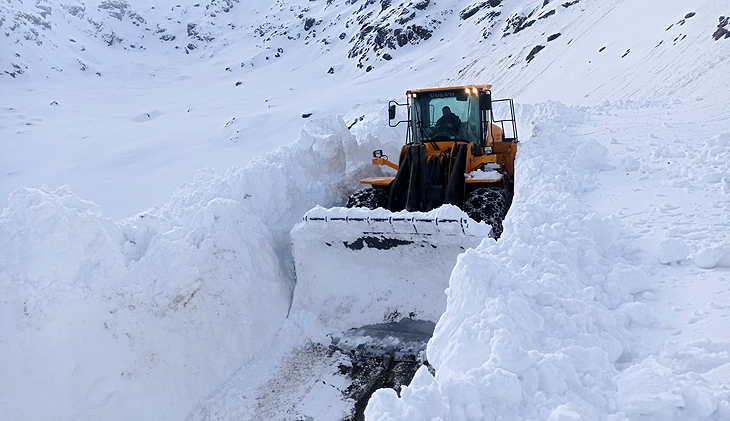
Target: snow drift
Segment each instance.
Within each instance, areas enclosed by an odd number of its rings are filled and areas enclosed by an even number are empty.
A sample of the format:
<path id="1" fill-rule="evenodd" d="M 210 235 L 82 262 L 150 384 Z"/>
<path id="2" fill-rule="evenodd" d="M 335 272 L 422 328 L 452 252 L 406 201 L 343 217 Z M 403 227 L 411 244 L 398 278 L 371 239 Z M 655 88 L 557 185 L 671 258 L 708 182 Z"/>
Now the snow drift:
<path id="1" fill-rule="evenodd" d="M 67 190 L 23 189 L 11 194 L 10 205 L 0 217 L 0 246 L 5 251 L 0 259 L 3 304 L 2 408 L 6 419 L 136 419 L 176 419 L 186 413 L 189 405 L 267 343 L 287 313 L 289 286 L 281 275 L 270 232 L 256 216 L 246 215 L 236 201 L 221 199 L 179 210 L 178 218 L 188 220 L 183 223 L 143 214 L 118 226 L 103 217 L 96 206 L 77 197 Z M 165 401 L 149 400 L 161 390 L 167 390 Z"/>

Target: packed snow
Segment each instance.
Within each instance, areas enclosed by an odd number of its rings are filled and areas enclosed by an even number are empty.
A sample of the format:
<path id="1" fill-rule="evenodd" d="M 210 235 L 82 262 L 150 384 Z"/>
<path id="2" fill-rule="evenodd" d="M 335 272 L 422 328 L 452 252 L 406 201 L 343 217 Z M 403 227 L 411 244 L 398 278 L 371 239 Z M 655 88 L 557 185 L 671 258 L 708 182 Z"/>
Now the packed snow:
<path id="1" fill-rule="evenodd" d="M 143 2 L 79 1 L 73 4 L 9 0 L 0 5 L 0 23 L 6 42 L 0 49 L 0 168 L 0 330 L 0 420 L 38 420 L 342 420 L 352 411 L 338 367 L 349 363 L 327 351 L 328 335 L 393 313 L 395 303 L 404 307 L 420 304 L 410 291 L 378 291 L 388 274 L 368 269 L 373 260 L 384 266 L 411 258 L 404 269 L 425 278 L 421 314 L 439 322 L 425 354 L 435 373 L 422 366 L 408 387 L 377 390 L 364 412 L 367 421 L 424 420 L 588 420 L 730 420 L 730 198 L 729 7 L 721 2 L 595 1 L 392 2 L 212 1 L 154 8 Z M 443 255 L 386 254 L 369 248 L 357 266 L 346 266 L 346 249 L 323 257 L 322 238 L 353 235 L 300 224 L 307 212 L 343 216 L 342 206 L 363 177 L 390 173 L 368 163 L 375 148 L 396 157 L 405 137 L 403 126 L 388 128 L 387 99 L 401 100 L 405 89 L 491 82 L 495 98 L 514 97 L 520 134 L 515 195 L 499 242 L 486 237 L 490 227 L 467 220 L 469 244 L 454 242 Z M 443 208 L 430 216 L 463 220 L 459 209 Z M 294 260 L 312 256 L 309 267 L 296 274 Z M 429 271 L 432 258 L 449 270 Z"/>

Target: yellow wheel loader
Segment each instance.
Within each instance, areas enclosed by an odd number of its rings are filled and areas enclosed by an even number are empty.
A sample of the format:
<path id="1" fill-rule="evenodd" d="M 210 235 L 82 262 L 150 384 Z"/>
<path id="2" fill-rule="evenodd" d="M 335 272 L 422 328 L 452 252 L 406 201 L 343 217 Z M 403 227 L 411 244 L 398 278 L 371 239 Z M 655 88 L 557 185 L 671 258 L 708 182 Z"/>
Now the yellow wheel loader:
<path id="1" fill-rule="evenodd" d="M 517 149 L 517 134 L 512 100 L 491 101 L 491 85 L 458 87 L 412 90 L 407 92 L 408 103 L 402 105 L 392 101 L 389 105 L 389 118 L 392 127 L 403 122 L 408 123 L 407 140 L 401 151 L 397 166 L 379 151 L 373 152 L 373 165 L 386 165 L 397 170 L 395 177 L 368 178 L 360 182 L 373 187 L 354 193 L 346 207 L 364 206 L 372 209 L 382 207 L 391 210 L 428 211 L 444 204 L 451 204 L 463 209 L 472 220 L 486 222 L 492 226 L 494 239 L 502 233 L 502 222 L 512 198 L 515 156 Z M 494 121 L 493 103 L 506 103 L 509 114 L 503 119 Z M 407 107 L 407 120 L 392 123 L 395 118 L 397 105 Z"/>
<path id="2" fill-rule="evenodd" d="M 372 164 L 392 167 L 396 172 L 394 176 L 363 179 L 361 183 L 371 186 L 352 195 L 346 208 L 313 208 L 291 232 L 297 282 L 290 313 L 312 325 L 321 326 L 322 332 L 332 336 L 335 349 L 364 357 L 412 363 L 424 357 L 425 346 L 446 306 L 446 289 L 458 255 L 489 237 L 498 239 L 502 231 L 502 223 L 512 199 L 517 133 L 512 99 L 492 101 L 490 85 L 411 90 L 406 93 L 407 103 L 391 101 L 388 108 L 390 127 L 407 122 L 407 138 L 396 164 L 378 150 L 373 153 Z M 400 121 L 395 118 L 399 107 L 406 118 Z M 502 115 L 495 119 L 497 105 Z"/>

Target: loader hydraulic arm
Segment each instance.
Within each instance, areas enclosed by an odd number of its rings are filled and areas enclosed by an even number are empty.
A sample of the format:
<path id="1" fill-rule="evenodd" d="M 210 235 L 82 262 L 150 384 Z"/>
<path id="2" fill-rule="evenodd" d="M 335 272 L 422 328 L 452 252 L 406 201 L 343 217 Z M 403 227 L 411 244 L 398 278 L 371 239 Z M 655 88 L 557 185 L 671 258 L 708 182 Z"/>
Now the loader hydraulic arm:
<path id="1" fill-rule="evenodd" d="M 385 158 L 373 158 L 372 160 L 372 164 L 375 165 L 385 165 L 390 167 L 396 170 L 398 170 L 398 165 L 390 161 Z"/>

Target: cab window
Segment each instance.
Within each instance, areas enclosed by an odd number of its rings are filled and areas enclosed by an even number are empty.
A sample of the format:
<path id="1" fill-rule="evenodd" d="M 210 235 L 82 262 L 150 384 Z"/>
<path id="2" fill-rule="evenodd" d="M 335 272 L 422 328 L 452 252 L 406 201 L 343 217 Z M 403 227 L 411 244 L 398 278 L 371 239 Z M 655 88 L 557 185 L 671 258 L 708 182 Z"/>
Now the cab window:
<path id="1" fill-rule="evenodd" d="M 444 140 L 463 140 L 474 143 L 480 143 L 480 131 L 478 95 L 468 95 L 462 90 L 444 91 L 424 92 L 418 93 L 416 97 L 411 99 L 412 112 L 411 117 L 411 126 L 414 141 L 421 142 Z"/>

